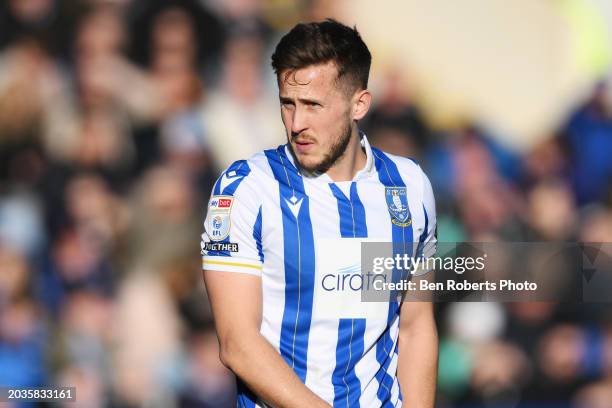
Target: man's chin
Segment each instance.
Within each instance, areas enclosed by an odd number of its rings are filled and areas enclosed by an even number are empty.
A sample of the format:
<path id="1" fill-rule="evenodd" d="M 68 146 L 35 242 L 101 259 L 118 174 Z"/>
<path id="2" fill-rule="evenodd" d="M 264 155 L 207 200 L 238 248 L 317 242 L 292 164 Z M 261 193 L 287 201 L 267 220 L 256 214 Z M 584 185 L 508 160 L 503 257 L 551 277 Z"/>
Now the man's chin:
<path id="1" fill-rule="evenodd" d="M 324 158 L 320 158 L 316 159 L 313 154 L 303 155 L 298 154 L 292 149 L 293 156 L 300 169 L 305 172 L 310 174 L 325 173 L 329 168 L 329 166 L 325 166 L 324 162 Z"/>
<path id="2" fill-rule="evenodd" d="M 300 168 L 301 169 L 306 171 L 311 172 L 315 171 L 318 163 L 313 159 L 312 155 L 306 155 L 297 153 L 294 146 L 290 145 L 292 155 L 295 161 Z"/>
<path id="3" fill-rule="evenodd" d="M 321 163 L 319 162 L 315 162 L 307 160 L 301 160 L 299 157 L 297 160 L 298 166 L 299 164 L 300 169 L 308 173 L 314 173 L 319 172 L 321 167 Z"/>

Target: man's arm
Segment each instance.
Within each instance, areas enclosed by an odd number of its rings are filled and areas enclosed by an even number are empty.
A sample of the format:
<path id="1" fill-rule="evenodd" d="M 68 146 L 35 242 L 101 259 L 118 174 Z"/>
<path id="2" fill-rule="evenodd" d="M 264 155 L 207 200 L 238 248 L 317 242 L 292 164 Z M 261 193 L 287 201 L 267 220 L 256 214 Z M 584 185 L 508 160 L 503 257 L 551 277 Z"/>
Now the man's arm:
<path id="1" fill-rule="evenodd" d="M 306 387 L 274 348 L 260 333 L 260 327 L 262 316 L 262 301 L 261 278 L 257 276 L 239 273 L 212 271 L 204 271 L 204 278 L 215 320 L 215 324 L 220 343 L 220 356 L 222 363 L 244 381 L 251 390 L 267 403 L 279 408 L 288 407 L 330 407 L 327 403 Z"/>
<path id="2" fill-rule="evenodd" d="M 428 302 L 404 301 L 401 307 L 398 352 L 398 368 L 397 373 L 403 398 L 403 406 L 409 408 L 433 408 L 435 399 L 438 357 L 438 340 L 437 331 L 433 314 L 433 304 Z"/>

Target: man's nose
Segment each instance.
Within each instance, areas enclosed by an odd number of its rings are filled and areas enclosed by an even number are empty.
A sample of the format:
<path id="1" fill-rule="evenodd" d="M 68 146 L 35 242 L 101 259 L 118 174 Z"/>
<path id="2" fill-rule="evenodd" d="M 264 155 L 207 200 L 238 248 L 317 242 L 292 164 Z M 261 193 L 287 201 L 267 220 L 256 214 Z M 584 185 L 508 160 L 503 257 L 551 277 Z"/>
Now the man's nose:
<path id="1" fill-rule="evenodd" d="M 291 126 L 291 132 L 293 137 L 295 137 L 305 130 L 307 129 L 307 123 L 304 112 L 297 106 L 293 111 Z"/>

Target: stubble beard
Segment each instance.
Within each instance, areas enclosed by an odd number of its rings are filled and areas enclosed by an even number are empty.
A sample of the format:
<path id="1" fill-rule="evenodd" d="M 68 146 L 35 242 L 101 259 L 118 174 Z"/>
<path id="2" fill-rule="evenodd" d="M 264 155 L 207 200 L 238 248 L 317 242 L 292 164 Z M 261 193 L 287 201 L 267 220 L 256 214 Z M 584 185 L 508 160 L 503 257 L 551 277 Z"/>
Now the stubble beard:
<path id="1" fill-rule="evenodd" d="M 326 153 L 321 161 L 312 165 L 307 165 L 303 164 L 295 153 L 291 144 L 289 145 L 295 158 L 302 169 L 309 173 L 318 174 L 326 173 L 345 153 L 351 138 L 352 131 L 351 122 L 347 121 L 339 139 L 331 146 L 330 150 Z"/>

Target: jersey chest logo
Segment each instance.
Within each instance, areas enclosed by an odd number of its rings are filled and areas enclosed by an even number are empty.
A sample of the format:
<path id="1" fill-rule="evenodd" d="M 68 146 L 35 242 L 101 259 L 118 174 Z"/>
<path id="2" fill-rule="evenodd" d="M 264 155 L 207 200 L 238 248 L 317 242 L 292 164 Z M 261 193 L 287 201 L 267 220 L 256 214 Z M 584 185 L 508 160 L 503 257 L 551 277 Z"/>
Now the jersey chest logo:
<path id="1" fill-rule="evenodd" d="M 406 227 L 411 225 L 412 221 L 407 199 L 407 191 L 406 187 L 385 187 L 385 196 L 388 210 L 392 218 L 392 223 L 401 227 Z"/>

